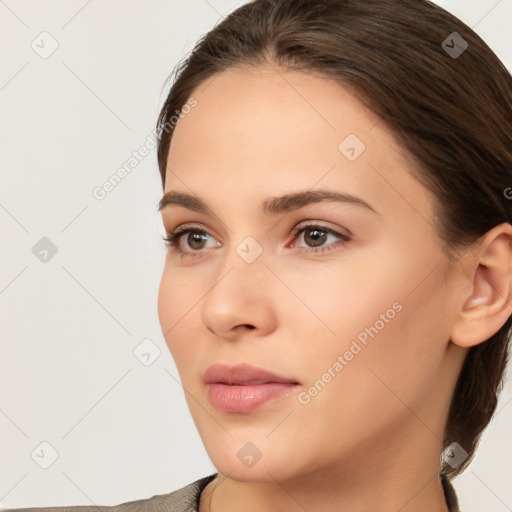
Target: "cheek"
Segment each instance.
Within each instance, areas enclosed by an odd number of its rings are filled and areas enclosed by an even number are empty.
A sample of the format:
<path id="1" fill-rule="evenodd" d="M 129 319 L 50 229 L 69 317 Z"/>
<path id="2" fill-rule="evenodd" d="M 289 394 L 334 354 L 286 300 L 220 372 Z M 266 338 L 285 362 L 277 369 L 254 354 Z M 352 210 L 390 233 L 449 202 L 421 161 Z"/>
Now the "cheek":
<path id="1" fill-rule="evenodd" d="M 169 349 L 179 369 L 182 360 L 186 357 L 188 353 L 193 351 L 194 343 L 186 342 L 190 332 L 190 323 L 194 313 L 194 307 L 199 307 L 198 302 L 201 296 L 200 290 L 195 289 L 193 279 L 184 279 L 176 269 L 164 268 L 159 288 L 158 297 L 158 314 L 162 331 Z"/>
<path id="2" fill-rule="evenodd" d="M 369 329 L 374 334 L 376 329 L 379 334 L 383 331 L 400 316 L 401 305 L 407 292 L 406 275 L 398 277 L 392 261 L 388 264 L 384 259 L 379 266 L 373 261 L 365 261 L 364 256 L 350 256 L 350 259 L 342 259 L 313 267 L 305 268 L 281 269 L 280 274 L 284 282 L 292 284 L 293 294 L 283 289 L 279 301 L 286 316 L 285 327 L 299 326 L 308 334 L 299 338 L 305 343 L 304 350 L 311 349 L 328 352 L 342 351 L 349 346 L 351 341 L 357 337 L 363 342 L 370 338 Z M 316 344 L 311 344 L 311 340 L 317 340 Z"/>
<path id="3" fill-rule="evenodd" d="M 360 261 L 340 265 L 345 270 L 336 272 L 326 267 L 317 269 L 315 277 L 307 276 L 295 281 L 298 285 L 293 289 L 316 315 L 316 319 L 307 312 L 301 318 L 295 315 L 302 332 L 293 359 L 297 368 L 301 368 L 309 384 L 318 383 L 317 390 L 313 389 L 311 400 L 328 407 L 327 402 L 345 403 L 356 410 L 381 410 L 393 403 L 401 403 L 397 396 L 407 403 L 418 404 L 439 375 L 449 335 L 449 318 L 442 312 L 446 310 L 445 290 L 441 264 L 436 270 L 436 254 L 411 254 L 409 259 L 405 247 L 401 252 L 386 250 L 378 257 L 379 264 Z M 403 254 L 402 259 L 392 258 L 388 254 Z M 289 324 L 295 313 L 290 307 Z M 310 356 L 313 347 L 314 359 Z"/>
<path id="4" fill-rule="evenodd" d="M 410 281 L 405 275 L 403 280 L 384 278 L 373 282 L 383 286 L 372 291 L 370 287 L 359 291 L 363 303 L 345 303 L 347 307 L 337 315 L 332 314 L 330 319 L 337 333 L 336 339 L 316 352 L 309 376 L 315 396 L 311 398 L 312 410 L 316 409 L 320 418 L 327 411 L 339 421 L 347 426 L 345 418 L 351 418 L 356 422 L 349 421 L 348 426 L 357 424 L 358 436 L 362 434 L 370 435 L 396 427 L 398 421 L 405 421 L 411 418 L 410 410 L 420 411 L 429 398 L 441 375 L 448 335 L 447 322 L 442 322 L 443 300 L 443 286 L 441 281 L 433 278 L 411 293 Z M 367 411 L 372 411 L 370 419 Z"/>

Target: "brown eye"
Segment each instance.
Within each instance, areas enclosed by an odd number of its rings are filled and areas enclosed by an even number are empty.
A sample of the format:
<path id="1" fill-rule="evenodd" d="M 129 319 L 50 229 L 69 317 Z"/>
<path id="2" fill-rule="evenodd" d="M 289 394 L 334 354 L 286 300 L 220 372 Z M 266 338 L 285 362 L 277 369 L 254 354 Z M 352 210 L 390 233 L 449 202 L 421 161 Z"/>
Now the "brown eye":
<path id="1" fill-rule="evenodd" d="M 303 251 L 311 253 L 321 253 L 337 249 L 340 244 L 342 245 L 347 243 L 350 239 L 350 237 L 329 228 L 320 225 L 312 224 L 299 226 L 294 230 L 294 240 L 293 247 L 302 248 Z"/>
<path id="2" fill-rule="evenodd" d="M 197 256 L 204 254 L 205 250 L 213 246 L 208 247 L 208 241 L 214 242 L 214 246 L 220 246 L 221 244 L 207 232 L 199 226 L 195 227 L 194 226 L 190 227 L 183 226 L 167 236 L 163 238 L 165 245 L 173 251 L 183 256 Z M 182 244 L 182 238 L 184 241 Z"/>
<path id="3" fill-rule="evenodd" d="M 195 250 L 199 250 L 204 248 L 204 244 L 207 242 L 206 233 L 202 233 L 190 231 L 186 238 L 187 243 L 189 247 Z"/>
<path id="4" fill-rule="evenodd" d="M 325 232 L 316 228 L 309 228 L 304 231 L 305 234 L 304 237 L 305 242 L 309 245 L 313 247 L 317 247 L 323 245 L 327 239 L 328 233 Z"/>

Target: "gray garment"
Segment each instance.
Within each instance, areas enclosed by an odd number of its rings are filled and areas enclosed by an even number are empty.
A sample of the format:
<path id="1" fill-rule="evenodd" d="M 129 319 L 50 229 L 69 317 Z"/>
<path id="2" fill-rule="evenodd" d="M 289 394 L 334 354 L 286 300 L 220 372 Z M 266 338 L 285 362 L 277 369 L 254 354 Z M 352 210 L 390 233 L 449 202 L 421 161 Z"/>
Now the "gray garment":
<path id="1" fill-rule="evenodd" d="M 118 512 L 198 512 L 199 502 L 202 490 L 218 475 L 214 474 L 198 480 L 176 491 L 163 495 L 155 495 L 150 498 L 127 502 L 113 506 L 70 506 L 14 509 L 9 509 L 2 512 Z M 460 512 L 457 499 L 456 494 L 448 478 L 441 474 L 441 479 L 446 499 L 450 512 Z"/>
<path id="2" fill-rule="evenodd" d="M 214 474 L 198 480 L 180 489 L 170 493 L 161 495 L 155 495 L 150 498 L 127 502 L 112 506 L 68 506 L 14 509 L 1 510 L 3 512 L 197 512 L 201 493 L 208 483 L 218 475 Z"/>

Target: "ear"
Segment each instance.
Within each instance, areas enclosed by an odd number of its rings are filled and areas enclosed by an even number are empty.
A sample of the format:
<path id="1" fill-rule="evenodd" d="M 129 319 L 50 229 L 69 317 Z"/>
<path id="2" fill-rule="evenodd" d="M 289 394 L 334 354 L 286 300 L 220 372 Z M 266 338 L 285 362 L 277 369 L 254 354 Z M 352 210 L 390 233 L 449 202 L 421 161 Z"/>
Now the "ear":
<path id="1" fill-rule="evenodd" d="M 493 228 L 480 238 L 479 244 L 473 259 L 473 269 L 468 276 L 471 281 L 470 292 L 465 291 L 465 295 L 461 300 L 462 305 L 453 325 L 450 340 L 456 345 L 463 347 L 470 347 L 485 341 L 495 334 L 504 324 L 512 313 L 512 224 L 504 223 Z"/>

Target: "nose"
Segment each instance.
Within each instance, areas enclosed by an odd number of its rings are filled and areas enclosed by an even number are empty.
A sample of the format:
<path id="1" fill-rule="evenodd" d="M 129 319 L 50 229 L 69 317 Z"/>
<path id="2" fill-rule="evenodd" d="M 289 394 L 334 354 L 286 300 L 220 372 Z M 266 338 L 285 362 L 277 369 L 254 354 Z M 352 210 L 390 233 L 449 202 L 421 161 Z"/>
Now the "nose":
<path id="1" fill-rule="evenodd" d="M 201 321 L 207 329 L 218 337 L 233 341 L 250 332 L 252 336 L 262 337 L 270 333 L 276 328 L 276 298 L 273 293 L 274 287 L 270 284 L 273 276 L 262 260 L 249 264 L 242 260 L 238 261 L 234 258 L 227 258 L 221 270 L 216 274 L 213 282 L 201 304 Z"/>

